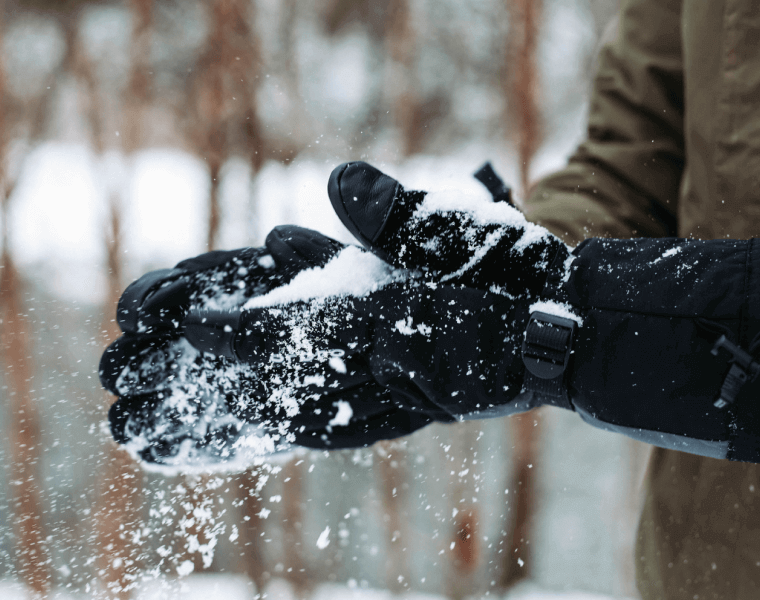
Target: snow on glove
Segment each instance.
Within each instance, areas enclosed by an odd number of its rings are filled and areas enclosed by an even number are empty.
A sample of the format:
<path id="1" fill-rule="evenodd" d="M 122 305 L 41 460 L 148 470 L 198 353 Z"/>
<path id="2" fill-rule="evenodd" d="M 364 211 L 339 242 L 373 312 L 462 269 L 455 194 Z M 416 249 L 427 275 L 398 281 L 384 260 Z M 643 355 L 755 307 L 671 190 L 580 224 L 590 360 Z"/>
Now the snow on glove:
<path id="1" fill-rule="evenodd" d="M 222 357 L 201 354 L 184 340 L 185 319 L 190 308 L 225 310 L 238 307 L 245 301 L 285 283 L 301 270 L 325 264 L 343 245 L 309 230 L 285 226 L 276 229 L 267 237 L 267 248 L 250 248 L 234 251 L 208 253 L 179 263 L 176 268 L 149 273 L 128 287 L 118 305 L 118 321 L 125 334 L 104 351 L 98 374 L 104 387 L 119 397 L 109 412 L 112 433 L 117 441 L 124 444 L 144 461 L 158 465 L 207 470 L 222 463 L 234 469 L 234 462 L 245 463 L 254 455 L 273 451 L 281 437 L 279 424 L 242 422 L 230 409 L 230 400 L 257 394 L 258 381 L 246 370 Z"/>
<path id="2" fill-rule="evenodd" d="M 524 367 L 518 353 L 503 355 L 503 348 L 518 346 L 528 311 L 505 296 L 458 285 L 436 283 L 406 271 L 395 270 L 366 251 L 349 246 L 323 268 L 302 272 L 287 285 L 248 301 L 241 312 L 190 311 L 185 332 L 187 340 L 201 352 L 221 354 L 256 373 L 265 390 L 254 399 L 241 397 L 235 411 L 247 422 L 263 421 L 271 407 L 284 407 L 281 421 L 298 444 L 324 448 L 365 445 L 380 439 L 398 437 L 433 421 L 447 422 L 495 411 L 502 415 L 527 408 L 510 403 L 520 391 Z M 395 421 L 380 434 L 366 418 L 380 411 L 408 419 L 412 426 L 394 429 Z M 329 422 L 320 413 L 327 401 L 333 400 L 340 411 Z M 365 390 L 385 390 L 385 394 L 366 395 Z"/>
<path id="3" fill-rule="evenodd" d="M 128 286 L 118 302 L 117 321 L 124 334 L 180 335 L 184 318 L 191 306 L 214 306 L 220 309 L 237 306 L 245 300 L 286 282 L 302 269 L 324 263 L 343 246 L 339 243 L 323 236 L 303 246 L 301 256 L 281 243 L 276 233 L 270 242 L 278 252 L 278 265 L 275 271 L 270 251 L 258 248 L 246 248 L 230 251 L 212 251 L 180 262 L 172 269 L 163 269 L 149 272 Z"/>
<path id="4" fill-rule="evenodd" d="M 530 222 L 508 202 L 487 203 L 455 191 L 429 193 L 415 190 L 406 191 L 400 183 L 365 162 L 344 163 L 332 171 L 328 185 L 329 196 L 334 209 L 343 223 L 366 248 L 390 264 L 400 268 L 424 270 L 434 281 L 454 283 L 511 296 L 536 297 L 542 292 L 552 264 L 569 259 L 570 250 L 562 241 L 544 228 Z"/>
<path id="5" fill-rule="evenodd" d="M 507 372 L 516 372 L 513 357 L 522 351 L 525 370 L 522 393 L 508 404 L 512 410 L 549 403 L 574 410 L 588 423 L 656 445 L 717 458 L 760 462 L 760 360 L 760 259 L 755 240 L 700 241 L 676 239 L 588 240 L 572 251 L 546 230 L 527 222 L 506 203 L 478 205 L 457 194 L 406 191 L 399 183 L 363 162 L 342 164 L 333 173 L 328 187 L 331 201 L 340 218 L 364 246 L 393 265 L 422 270 L 434 280 L 486 289 L 513 298 L 514 329 L 526 331 L 522 345 L 507 335 L 503 345 L 494 344 L 486 361 L 495 366 L 503 359 L 511 365 Z M 532 313 L 529 322 L 519 320 L 522 310 Z M 466 400 L 463 413 L 478 399 Z"/>

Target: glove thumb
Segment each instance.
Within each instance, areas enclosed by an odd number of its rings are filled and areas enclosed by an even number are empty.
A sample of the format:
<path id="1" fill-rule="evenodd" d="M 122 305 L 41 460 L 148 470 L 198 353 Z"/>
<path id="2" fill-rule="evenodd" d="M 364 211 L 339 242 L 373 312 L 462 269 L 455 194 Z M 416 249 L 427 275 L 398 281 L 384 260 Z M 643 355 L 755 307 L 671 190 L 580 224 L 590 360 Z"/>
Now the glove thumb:
<path id="1" fill-rule="evenodd" d="M 362 245 L 388 263 L 395 264 L 394 253 L 388 251 L 386 240 L 394 236 L 402 225 L 409 219 L 417 206 L 425 196 L 425 192 L 406 192 L 399 182 L 367 163 L 359 161 L 342 164 L 332 171 L 328 184 L 328 194 L 335 212 L 346 227 Z"/>

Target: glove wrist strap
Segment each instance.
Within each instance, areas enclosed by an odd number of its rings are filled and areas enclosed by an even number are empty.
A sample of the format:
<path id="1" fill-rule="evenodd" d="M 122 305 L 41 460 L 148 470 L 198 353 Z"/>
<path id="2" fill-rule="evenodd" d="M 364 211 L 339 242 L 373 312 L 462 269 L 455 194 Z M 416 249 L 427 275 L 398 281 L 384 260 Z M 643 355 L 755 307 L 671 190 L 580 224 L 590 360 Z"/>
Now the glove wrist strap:
<path id="1" fill-rule="evenodd" d="M 525 390 L 534 392 L 543 398 L 546 403 L 574 410 L 569 400 L 565 383 L 565 376 L 572 349 L 572 343 L 577 324 L 574 320 L 542 312 L 537 311 L 532 313 L 528 322 L 522 347 L 522 357 L 526 368 L 523 386 Z"/>

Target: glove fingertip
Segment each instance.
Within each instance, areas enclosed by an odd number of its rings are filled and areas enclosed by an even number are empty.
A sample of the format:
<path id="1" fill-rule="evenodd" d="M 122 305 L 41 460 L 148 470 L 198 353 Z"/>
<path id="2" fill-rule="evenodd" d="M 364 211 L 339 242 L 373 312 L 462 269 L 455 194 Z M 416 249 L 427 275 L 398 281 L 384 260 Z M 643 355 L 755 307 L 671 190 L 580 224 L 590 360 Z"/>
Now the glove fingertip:
<path id="1" fill-rule="evenodd" d="M 114 395 L 119 395 L 116 387 L 116 383 L 127 362 L 130 355 L 134 350 L 134 344 L 127 338 L 122 336 L 110 344 L 103 353 L 99 363 L 98 374 L 102 387 Z"/>
<path id="2" fill-rule="evenodd" d="M 121 397 L 109 407 L 108 418 L 110 431 L 115 441 L 120 444 L 125 444 L 131 441 L 133 438 L 127 430 L 127 426 L 130 420 L 143 423 L 150 422 L 151 416 L 160 400 L 155 394 L 137 396 Z"/>
<path id="3" fill-rule="evenodd" d="M 130 406 L 131 402 L 125 398 L 120 398 L 110 406 L 108 413 L 109 427 L 113 438 L 119 444 L 124 444 L 128 442 L 128 438 L 126 434 L 126 424 L 131 413 Z"/>
<path id="4" fill-rule="evenodd" d="M 282 225 L 274 228 L 267 236 L 264 244 L 279 267 L 296 273 L 309 268 L 325 266 L 345 245 L 314 230 L 293 225 Z"/>
<path id="5" fill-rule="evenodd" d="M 171 277 L 176 276 L 179 272 L 175 269 L 161 269 L 147 273 L 129 285 L 119 299 L 117 307 L 117 322 L 122 331 L 126 333 L 136 333 L 138 328 L 139 316 L 139 310 L 147 297 L 157 284 Z"/>
<path id="6" fill-rule="evenodd" d="M 364 161 L 343 163 L 333 170 L 328 181 L 328 194 L 334 210 L 346 228 L 368 249 L 387 261 L 386 253 L 376 243 L 382 234 L 393 211 L 397 199 L 404 189 L 399 182 Z"/>

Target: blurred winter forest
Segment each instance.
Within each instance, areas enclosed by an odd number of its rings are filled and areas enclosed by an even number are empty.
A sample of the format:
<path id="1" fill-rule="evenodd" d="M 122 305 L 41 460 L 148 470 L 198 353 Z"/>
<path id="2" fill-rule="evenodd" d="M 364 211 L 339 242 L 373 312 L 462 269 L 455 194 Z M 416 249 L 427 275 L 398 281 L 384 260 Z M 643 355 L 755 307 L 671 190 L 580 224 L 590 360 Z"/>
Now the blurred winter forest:
<path id="1" fill-rule="evenodd" d="M 350 237 L 330 211 L 325 185 L 331 168 L 351 158 L 371 161 L 411 187 L 480 189 L 470 174 L 489 158 L 520 197 L 535 178 L 561 165 L 583 135 L 586 105 L 596 52 L 617 5 L 610 0 L 5 0 L 0 15 L 0 182 L 2 253 L 0 276 L 0 430 L 0 597 L 79 598 L 253 598 L 260 592 L 271 598 L 383 597 L 392 594 L 431 598 L 498 597 L 574 591 L 632 597 L 633 543 L 645 447 L 583 425 L 576 416 L 552 409 L 508 419 L 429 427 L 404 440 L 355 451 L 298 453 L 270 466 L 232 475 L 161 476 L 144 471 L 113 443 L 103 422 L 112 399 L 99 388 L 96 370 L 101 351 L 117 335 L 114 303 L 125 286 L 138 275 L 210 249 L 260 245 L 269 229 L 284 222 L 306 225 L 348 242 Z"/>

